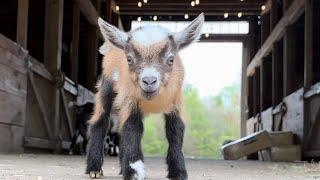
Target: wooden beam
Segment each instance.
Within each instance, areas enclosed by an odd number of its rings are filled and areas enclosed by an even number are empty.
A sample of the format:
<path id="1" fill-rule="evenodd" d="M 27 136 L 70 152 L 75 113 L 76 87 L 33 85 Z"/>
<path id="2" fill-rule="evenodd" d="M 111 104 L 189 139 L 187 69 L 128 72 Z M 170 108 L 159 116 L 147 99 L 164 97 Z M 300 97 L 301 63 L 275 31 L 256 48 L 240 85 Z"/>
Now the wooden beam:
<path id="1" fill-rule="evenodd" d="M 313 0 L 306 0 L 305 11 L 305 39 L 304 48 L 305 46 L 304 55 L 304 86 L 307 90 L 308 89 L 312 86 L 313 82 L 313 36 Z"/>
<path id="2" fill-rule="evenodd" d="M 97 20 L 99 16 L 98 12 L 95 7 L 90 0 L 73 0 L 79 5 L 80 9 L 83 14 L 87 19 L 89 23 L 93 26 L 98 27 L 98 25 Z"/>
<path id="3" fill-rule="evenodd" d="M 71 52 L 70 51 L 71 69 L 71 78 L 76 84 L 78 81 L 78 58 L 79 42 L 80 24 L 80 11 L 79 6 L 76 2 L 75 4 L 74 2 L 73 7 L 72 33 Z"/>
<path id="4" fill-rule="evenodd" d="M 112 0 L 105 0 L 105 20 L 109 23 L 111 23 L 112 17 Z"/>
<path id="5" fill-rule="evenodd" d="M 256 67 L 260 66 L 262 61 L 264 57 L 268 55 L 272 48 L 274 43 L 280 40 L 281 37 L 283 37 L 286 28 L 296 22 L 297 20 L 301 15 L 304 11 L 305 0 L 295 0 L 278 23 L 272 32 L 263 45 L 259 50 L 249 65 L 247 69 L 247 76 L 251 76 L 254 74 L 255 70 Z"/>
<path id="6" fill-rule="evenodd" d="M 29 0 L 18 0 L 18 7 L 17 24 L 16 39 L 17 43 L 21 45 L 22 47 L 26 49 L 27 47 L 27 40 L 28 20 L 28 16 Z"/>
<path id="7" fill-rule="evenodd" d="M 63 20 L 64 0 L 45 0 L 45 28 L 44 59 L 44 63 L 46 67 L 50 73 L 57 77 L 61 69 L 61 58 L 62 40 Z M 55 151 L 59 152 L 61 148 L 59 143 L 60 121 L 60 96 L 59 89 L 51 89 L 54 91 L 53 94 L 52 102 L 49 102 L 54 110 L 54 114 L 52 120 L 54 123 L 54 139 L 58 142 Z"/>

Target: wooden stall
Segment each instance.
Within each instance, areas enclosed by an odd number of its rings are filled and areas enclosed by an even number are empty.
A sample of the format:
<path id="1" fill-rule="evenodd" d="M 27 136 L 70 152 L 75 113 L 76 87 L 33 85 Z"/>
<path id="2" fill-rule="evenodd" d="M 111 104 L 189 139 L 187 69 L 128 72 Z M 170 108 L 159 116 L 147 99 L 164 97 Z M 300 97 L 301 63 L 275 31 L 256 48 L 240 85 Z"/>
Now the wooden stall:
<path id="1" fill-rule="evenodd" d="M 0 124 L 0 151 L 9 153 L 39 150 L 43 151 L 60 152 L 64 149 L 68 149 L 70 142 L 75 130 L 75 111 L 71 104 L 83 105 L 88 102 L 93 102 L 93 94 L 95 90 L 95 81 L 97 80 L 100 67 L 98 51 L 97 50 L 102 40 L 97 28 L 97 17 L 101 16 L 111 22 L 112 18 L 110 14 L 114 13 L 111 8 L 111 1 L 92 0 L 94 1 L 80 0 L 69 1 L 59 0 L 16 0 L 0 2 L 0 22 L 6 25 L 0 26 L 0 97 L 1 101 Z"/>
<path id="2" fill-rule="evenodd" d="M 252 41 L 258 41 L 262 43 L 253 43 L 248 50 L 252 54 L 245 60 L 247 68 L 244 72 L 247 76 L 243 83 L 245 90 L 242 95 L 246 100 L 243 104 L 243 112 L 247 118 L 242 118 L 246 125 L 246 130 L 248 134 L 264 129 L 270 131 L 292 131 L 295 135 L 295 144 L 301 145 L 303 158 L 320 158 L 320 108 L 319 94 L 320 90 L 320 55 L 318 50 L 320 42 L 320 24 L 318 19 L 320 16 L 320 5 L 319 1 L 313 0 L 268 0 L 269 8 L 264 9 L 261 14 L 257 23 L 250 28 Z"/>

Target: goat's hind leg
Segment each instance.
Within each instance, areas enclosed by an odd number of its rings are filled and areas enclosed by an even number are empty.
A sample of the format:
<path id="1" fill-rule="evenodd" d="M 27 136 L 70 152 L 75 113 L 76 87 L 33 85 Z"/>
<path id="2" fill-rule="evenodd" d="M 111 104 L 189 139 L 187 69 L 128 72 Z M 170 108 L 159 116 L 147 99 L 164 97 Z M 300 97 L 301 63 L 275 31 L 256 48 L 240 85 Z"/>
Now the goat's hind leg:
<path id="1" fill-rule="evenodd" d="M 109 122 L 108 122 L 113 101 L 114 97 L 114 92 L 112 88 L 112 83 L 105 79 L 100 79 L 98 86 L 98 93 L 96 94 L 94 114 L 93 115 L 89 122 L 88 134 L 89 138 L 87 153 L 87 165 L 86 172 L 89 176 L 93 178 L 97 178 L 103 176 L 102 171 L 103 157 L 103 153 L 104 139 L 108 128 Z"/>

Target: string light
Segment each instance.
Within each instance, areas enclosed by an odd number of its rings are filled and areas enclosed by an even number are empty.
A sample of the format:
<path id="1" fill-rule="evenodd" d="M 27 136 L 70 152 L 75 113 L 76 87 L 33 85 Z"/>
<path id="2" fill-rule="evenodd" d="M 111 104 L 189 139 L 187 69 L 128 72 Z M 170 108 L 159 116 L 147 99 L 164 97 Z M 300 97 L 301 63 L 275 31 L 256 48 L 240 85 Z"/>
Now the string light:
<path id="1" fill-rule="evenodd" d="M 229 14 L 228 13 L 224 13 L 224 18 L 228 18 Z"/>
<path id="2" fill-rule="evenodd" d="M 263 6 L 262 4 L 261 9 L 263 12 L 266 8 L 266 6 L 264 5 Z"/>
<path id="3" fill-rule="evenodd" d="M 189 15 L 187 14 L 185 14 L 184 17 L 185 19 L 189 19 Z"/>
<path id="4" fill-rule="evenodd" d="M 243 12 L 240 12 L 236 15 L 240 18 L 241 18 L 243 14 L 241 13 Z"/>
<path id="5" fill-rule="evenodd" d="M 157 19 L 157 16 L 153 16 L 153 20 L 156 21 L 157 21 L 158 17 Z"/>
<path id="6" fill-rule="evenodd" d="M 200 0 L 195 0 L 195 4 L 198 5 L 200 4 Z"/>
<path id="7" fill-rule="evenodd" d="M 139 1 L 138 3 L 138 7 L 142 7 L 142 3 Z"/>
<path id="8" fill-rule="evenodd" d="M 210 35 L 209 33 L 206 33 L 205 36 L 206 37 L 208 38 Z"/>
<path id="9" fill-rule="evenodd" d="M 116 9 L 117 12 L 118 10 L 119 12 L 120 8 L 117 4 Z"/>
<path id="10" fill-rule="evenodd" d="M 195 5 L 195 1 L 191 1 L 191 6 L 194 7 Z"/>
<path id="11" fill-rule="evenodd" d="M 242 2 L 245 0 L 240 0 Z"/>
<path id="12" fill-rule="evenodd" d="M 140 17 L 138 17 L 137 20 L 139 22 L 141 22 L 142 18 Z"/>
<path id="13" fill-rule="evenodd" d="M 148 3 L 148 0 L 143 0 L 144 3 Z"/>

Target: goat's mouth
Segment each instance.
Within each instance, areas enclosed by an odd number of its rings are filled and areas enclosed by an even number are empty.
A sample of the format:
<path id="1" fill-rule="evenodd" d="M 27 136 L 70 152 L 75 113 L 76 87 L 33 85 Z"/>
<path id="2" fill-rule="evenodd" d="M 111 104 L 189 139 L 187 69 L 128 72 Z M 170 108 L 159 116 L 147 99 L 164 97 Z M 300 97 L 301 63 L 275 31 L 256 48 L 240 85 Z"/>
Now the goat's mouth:
<path id="1" fill-rule="evenodd" d="M 148 91 L 142 90 L 142 93 L 143 97 L 147 99 L 147 100 L 151 100 L 158 94 L 158 90 L 150 90 Z"/>

